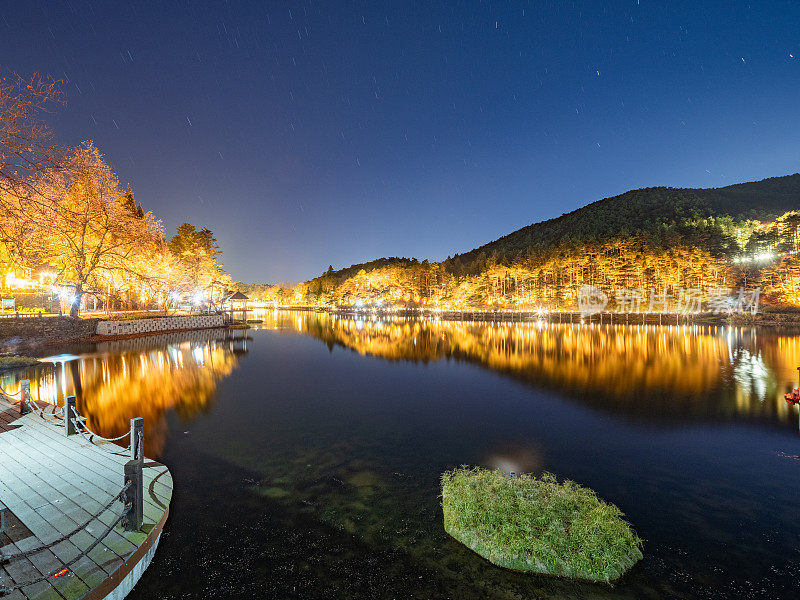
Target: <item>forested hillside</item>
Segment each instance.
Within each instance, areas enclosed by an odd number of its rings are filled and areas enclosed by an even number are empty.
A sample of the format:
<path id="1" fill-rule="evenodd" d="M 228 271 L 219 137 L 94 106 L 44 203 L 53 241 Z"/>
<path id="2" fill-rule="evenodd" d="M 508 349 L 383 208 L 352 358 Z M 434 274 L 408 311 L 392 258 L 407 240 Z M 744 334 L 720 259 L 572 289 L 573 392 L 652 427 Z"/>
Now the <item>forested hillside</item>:
<path id="1" fill-rule="evenodd" d="M 557 218 L 529 225 L 497 240 L 439 263 L 402 258 L 383 258 L 336 271 L 331 267 L 321 276 L 262 299 L 287 304 L 343 305 L 365 304 L 529 309 L 574 307 L 577 287 L 586 284 L 597 286 L 613 297 L 615 290 L 634 289 L 644 296 L 652 289 L 675 299 L 688 288 L 707 295 L 714 289 L 761 286 L 769 303 L 800 305 L 800 174 L 712 189 L 646 188 L 600 200 Z"/>
<path id="2" fill-rule="evenodd" d="M 600 200 L 554 219 L 532 224 L 469 252 L 445 261 L 447 267 L 457 273 L 475 273 L 484 268 L 486 259 L 490 258 L 506 263 L 534 254 L 545 255 L 556 248 L 573 247 L 636 235 L 653 248 L 668 248 L 679 244 L 703 248 L 716 256 L 738 251 L 741 240 L 740 230 L 749 220 L 772 221 L 782 214 L 800 208 L 800 173 L 720 188 L 702 189 L 655 187 L 630 191 L 617 196 Z"/>

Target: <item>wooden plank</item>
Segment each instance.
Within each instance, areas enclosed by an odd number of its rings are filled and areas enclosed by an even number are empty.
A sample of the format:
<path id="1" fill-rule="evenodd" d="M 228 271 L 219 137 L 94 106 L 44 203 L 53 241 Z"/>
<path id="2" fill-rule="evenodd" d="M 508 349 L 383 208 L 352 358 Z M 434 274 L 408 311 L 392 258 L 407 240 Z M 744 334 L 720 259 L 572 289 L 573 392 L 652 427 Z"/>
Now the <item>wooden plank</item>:
<path id="1" fill-rule="evenodd" d="M 77 482 L 82 487 L 88 483 L 109 493 L 121 486 L 123 466 L 127 460 L 116 461 L 112 455 L 111 461 L 94 454 L 84 458 L 81 447 L 73 448 L 62 443 L 62 437 L 53 437 L 54 432 L 45 429 L 42 437 L 38 438 L 38 450 L 47 456 L 47 460 L 60 465 L 74 477 L 89 476 Z M 162 503 L 167 504 L 171 498 L 171 488 L 159 481 L 154 490 Z M 156 476 L 149 469 L 145 469 L 145 485 L 149 487 L 150 481 Z M 78 461 L 81 466 L 81 475 L 73 472 L 75 466 L 70 463 L 70 459 Z M 20 444 L 28 445 L 29 440 L 19 435 Z M 15 430 L 5 435 L 12 435 L 17 434 Z M 115 477 L 114 471 L 120 474 Z"/>
<path id="2" fill-rule="evenodd" d="M 96 462 L 90 460 L 83 463 L 82 474 L 72 473 L 74 478 L 83 477 L 75 482 L 94 498 L 106 503 L 112 494 L 121 489 L 123 477 L 123 464 L 115 465 L 114 469 L 117 473 Z M 72 461 L 80 459 L 80 453 L 71 449 L 62 449 L 62 453 L 58 455 L 48 455 L 48 459 L 61 466 L 66 471 L 75 468 Z M 147 487 L 157 474 L 153 474 L 152 469 L 145 469 L 145 486 Z M 164 494 L 157 494 L 162 503 L 168 504 L 170 499 Z M 154 507 L 161 508 L 149 499 L 146 494 L 145 501 L 152 503 Z M 162 465 L 161 469 L 166 469 Z"/>
<path id="3" fill-rule="evenodd" d="M 91 451 L 86 458 L 91 461 L 91 465 L 85 462 L 81 462 L 82 468 L 88 468 L 95 473 L 103 475 L 107 473 L 107 469 L 112 469 L 117 468 L 122 474 L 123 465 L 129 460 L 127 456 L 120 456 L 110 453 L 83 439 L 78 439 L 78 436 L 69 436 L 76 439 L 82 457 L 85 449 Z M 60 449 L 63 447 L 62 440 L 64 436 L 60 431 L 56 431 L 48 427 L 40 429 L 39 433 L 43 434 L 50 440 L 56 440 L 56 448 Z M 159 482 L 155 488 L 155 492 L 164 500 L 168 501 L 171 497 L 171 485 L 167 486 Z M 100 467 L 100 471 L 92 467 Z"/>
<path id="4" fill-rule="evenodd" d="M 89 519 L 91 514 L 80 508 L 72 501 L 68 498 L 62 495 L 57 502 L 63 507 L 58 510 L 68 516 L 71 516 L 69 511 L 78 509 L 78 513 L 71 519 L 75 522 L 72 528 L 76 525 Z M 102 502 L 94 499 L 98 509 L 104 507 L 113 495 L 102 492 L 96 493 L 96 498 L 102 498 Z M 113 509 L 110 509 L 101 515 L 103 522 L 107 525 L 111 523 L 113 519 Z M 54 520 L 45 518 L 45 521 L 48 521 L 51 525 L 56 524 Z M 91 491 L 91 483 L 87 482 L 90 486 L 83 486 L 84 489 Z M 116 485 L 121 489 L 121 483 L 122 475 Z M 163 509 L 159 510 L 158 519 L 163 513 Z M 65 487 L 71 485 L 63 479 Z M 63 528 L 55 528 L 60 529 L 60 533 L 64 534 Z M 80 491 L 77 487 L 71 486 L 76 490 Z M 56 486 L 59 482 L 53 481 Z M 41 534 L 40 538 L 46 540 Z M 42 513 L 37 507 L 37 512 Z"/>
<path id="5" fill-rule="evenodd" d="M 8 595 L 9 600 L 75 600 L 105 581 L 149 538 L 145 532 L 126 532 L 117 527 L 107 535 L 103 535 L 117 519 L 121 509 L 119 502 L 98 514 L 122 488 L 124 465 L 129 459 L 125 450 L 111 444 L 119 453 L 113 454 L 79 436 L 66 436 L 56 420 L 43 419 L 34 413 L 20 416 L 16 407 L 0 404 L 0 466 L 4 475 L 0 484 L 0 499 L 32 535 L 2 548 L 7 555 L 43 548 L 29 557 L 13 560 L 0 568 L 0 584 L 35 580 L 44 575 L 51 575 L 68 562 L 80 556 L 64 576 L 33 584 Z M 153 461 L 146 461 L 143 476 L 145 489 L 144 510 L 145 522 L 155 525 L 163 518 L 172 496 L 172 477 L 166 467 Z M 103 537 L 88 554 L 84 554 L 99 536 Z M 58 540 L 86 524 L 85 528 L 60 541 Z"/>

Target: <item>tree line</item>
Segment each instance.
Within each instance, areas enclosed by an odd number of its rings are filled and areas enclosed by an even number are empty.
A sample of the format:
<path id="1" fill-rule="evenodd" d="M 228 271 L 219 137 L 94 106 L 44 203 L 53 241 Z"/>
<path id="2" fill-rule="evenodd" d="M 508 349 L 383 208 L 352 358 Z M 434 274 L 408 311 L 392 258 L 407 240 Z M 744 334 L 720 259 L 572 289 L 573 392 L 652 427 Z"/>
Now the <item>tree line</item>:
<path id="1" fill-rule="evenodd" d="M 221 252 L 212 232 L 184 223 L 168 241 L 160 220 L 137 204 L 130 187 L 122 189 L 117 175 L 98 148 L 90 140 L 72 148 L 56 143 L 52 133 L 41 119 L 41 113 L 64 101 L 58 83 L 37 74 L 28 79 L 14 74 L 0 79 L 0 273 L 4 285 L 8 272 L 48 272 L 48 284 L 60 292 L 73 317 L 90 304 L 107 308 L 168 308 L 179 297 L 199 294 L 205 302 L 230 281 L 220 265 Z"/>
<path id="2" fill-rule="evenodd" d="M 577 289 L 583 285 L 592 285 L 608 293 L 611 308 L 618 308 L 616 291 L 632 290 L 642 298 L 642 309 L 648 307 L 649 298 L 656 295 L 663 300 L 657 309 L 667 311 L 673 310 L 686 290 L 709 297 L 713 290 L 762 287 L 763 298 L 771 304 L 800 306 L 800 211 L 789 211 L 771 220 L 735 219 L 730 216 L 686 215 L 637 229 L 629 223 L 618 226 L 631 229 L 604 236 L 565 232 L 547 242 L 528 243 L 513 234 L 471 253 L 439 262 L 402 258 L 383 258 L 336 271 L 331 267 L 317 278 L 289 287 L 234 284 L 257 300 L 285 304 L 333 306 L 374 305 L 416 307 L 546 310 L 577 308 Z M 613 230 L 608 217 L 603 227 Z"/>

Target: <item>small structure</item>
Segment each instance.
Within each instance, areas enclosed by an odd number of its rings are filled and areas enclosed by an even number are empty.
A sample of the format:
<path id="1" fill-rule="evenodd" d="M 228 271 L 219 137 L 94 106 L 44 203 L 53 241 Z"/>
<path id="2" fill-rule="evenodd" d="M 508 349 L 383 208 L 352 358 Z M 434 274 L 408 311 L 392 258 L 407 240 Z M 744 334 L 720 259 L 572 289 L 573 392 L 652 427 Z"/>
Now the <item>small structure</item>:
<path id="1" fill-rule="evenodd" d="M 230 321 L 234 322 L 238 321 L 245 322 L 247 321 L 247 303 L 250 299 L 246 295 L 238 291 L 234 292 L 230 292 L 224 296 L 222 302 L 223 312 L 230 314 Z M 241 315 L 241 317 L 237 319 L 237 315 Z"/>

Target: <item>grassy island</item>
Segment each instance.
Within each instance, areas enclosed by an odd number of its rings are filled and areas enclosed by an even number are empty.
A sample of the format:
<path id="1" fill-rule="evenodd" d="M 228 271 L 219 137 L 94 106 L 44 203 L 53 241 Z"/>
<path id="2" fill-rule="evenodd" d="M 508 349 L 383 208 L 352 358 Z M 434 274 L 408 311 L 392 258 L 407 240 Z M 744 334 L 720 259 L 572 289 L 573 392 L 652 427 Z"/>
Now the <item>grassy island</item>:
<path id="1" fill-rule="evenodd" d="M 616 506 L 604 502 L 591 490 L 568 480 L 560 484 L 553 475 L 546 473 L 539 478 L 528 475 L 512 477 L 500 471 L 462 467 L 442 474 L 442 501 L 445 531 L 457 540 L 496 565 L 510 569 L 593 581 L 612 582 L 618 579 L 642 557 L 641 542 Z"/>

